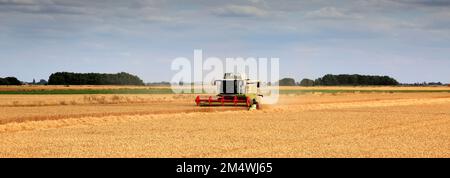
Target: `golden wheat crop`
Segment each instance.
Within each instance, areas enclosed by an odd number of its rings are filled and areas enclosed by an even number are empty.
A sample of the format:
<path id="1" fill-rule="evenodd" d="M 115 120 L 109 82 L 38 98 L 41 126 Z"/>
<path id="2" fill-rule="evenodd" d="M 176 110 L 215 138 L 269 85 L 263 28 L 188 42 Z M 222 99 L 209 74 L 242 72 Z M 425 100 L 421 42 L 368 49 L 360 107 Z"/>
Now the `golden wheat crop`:
<path id="1" fill-rule="evenodd" d="M 264 105 L 262 110 L 248 112 L 245 108 L 221 107 L 207 108 L 194 106 L 194 95 L 0 95 L 0 157 L 450 157 L 450 93 L 341 93 L 337 94 L 315 93 L 281 95 L 280 102 L 276 105 Z M 67 105 L 58 103 L 62 101 L 69 102 Z M 43 101 L 41 105 L 31 103 Z M 70 101 L 77 102 L 70 105 Z"/>
<path id="2" fill-rule="evenodd" d="M 129 85 L 131 86 L 123 85 L 120 86 L 116 85 L 72 85 L 68 86 L 64 85 L 32 85 L 12 86 L 7 86 L 3 85 L 5 86 L 0 86 L 0 91 L 20 91 L 41 90 L 79 90 L 94 89 L 98 90 L 107 89 L 139 89 L 160 88 L 169 88 L 166 86 L 150 86 L 152 87 L 146 86 L 139 86 Z"/>

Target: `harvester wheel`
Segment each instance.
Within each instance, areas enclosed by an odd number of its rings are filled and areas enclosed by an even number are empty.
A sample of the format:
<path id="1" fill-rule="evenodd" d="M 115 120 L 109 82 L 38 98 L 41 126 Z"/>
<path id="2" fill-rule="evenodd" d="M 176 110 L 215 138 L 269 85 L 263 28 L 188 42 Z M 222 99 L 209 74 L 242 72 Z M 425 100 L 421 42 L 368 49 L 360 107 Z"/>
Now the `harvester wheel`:
<path id="1" fill-rule="evenodd" d="M 255 104 L 257 109 L 260 109 L 260 106 L 256 98 L 253 99 L 253 104 Z"/>

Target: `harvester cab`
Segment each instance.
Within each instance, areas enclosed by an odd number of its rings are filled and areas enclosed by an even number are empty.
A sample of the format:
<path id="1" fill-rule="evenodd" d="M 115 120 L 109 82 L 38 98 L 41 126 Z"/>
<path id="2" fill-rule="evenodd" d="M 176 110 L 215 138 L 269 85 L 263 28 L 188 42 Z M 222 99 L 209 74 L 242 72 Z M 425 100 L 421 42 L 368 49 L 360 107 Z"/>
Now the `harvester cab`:
<path id="1" fill-rule="evenodd" d="M 261 97 L 264 97 L 260 93 L 260 81 L 254 80 L 246 79 L 244 75 L 240 74 L 230 73 L 225 73 L 223 79 L 214 81 L 214 85 L 217 86 L 217 91 L 218 95 L 213 97 L 213 96 L 206 97 L 206 98 L 198 96 L 195 101 L 198 106 L 245 106 L 249 108 L 249 110 L 258 109 L 260 108 Z"/>

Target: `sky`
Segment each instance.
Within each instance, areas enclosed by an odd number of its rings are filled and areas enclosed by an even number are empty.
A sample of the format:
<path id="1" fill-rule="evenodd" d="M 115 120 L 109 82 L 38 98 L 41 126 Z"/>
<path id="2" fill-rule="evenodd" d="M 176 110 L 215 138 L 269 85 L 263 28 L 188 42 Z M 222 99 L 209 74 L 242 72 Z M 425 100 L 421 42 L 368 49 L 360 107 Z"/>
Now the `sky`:
<path id="1" fill-rule="evenodd" d="M 137 75 L 147 82 L 170 81 L 175 72 L 169 69 L 174 58 L 181 57 L 192 59 L 194 49 L 202 49 L 204 58 L 211 57 L 280 57 L 280 77 L 293 77 L 297 80 L 304 78 L 317 78 L 327 74 L 352 74 L 389 75 L 404 83 L 439 81 L 450 84 L 450 0 L 304 0 L 232 0 L 228 1 L 210 0 L 25 0 L 0 0 L 0 77 L 14 76 L 23 81 L 47 79 L 50 74 L 58 71 L 115 73 L 124 71 Z"/>

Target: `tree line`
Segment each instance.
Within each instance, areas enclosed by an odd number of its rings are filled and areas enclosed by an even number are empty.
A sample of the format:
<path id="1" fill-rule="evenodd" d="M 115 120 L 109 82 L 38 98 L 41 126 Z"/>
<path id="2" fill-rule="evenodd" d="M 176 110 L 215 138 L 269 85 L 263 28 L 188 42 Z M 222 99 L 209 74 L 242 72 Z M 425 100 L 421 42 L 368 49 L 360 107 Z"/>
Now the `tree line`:
<path id="1" fill-rule="evenodd" d="M 0 85 L 20 85 L 23 83 L 16 78 L 17 77 L 6 77 L 4 78 L 0 78 Z"/>
<path id="2" fill-rule="evenodd" d="M 398 81 L 388 76 L 366 75 L 361 75 L 355 74 L 351 75 L 347 74 L 336 75 L 328 74 L 320 78 L 316 79 L 314 82 L 315 85 L 333 86 L 334 85 L 398 85 L 399 83 Z"/>
<path id="3" fill-rule="evenodd" d="M 82 73 L 62 72 L 58 72 L 50 75 L 48 83 L 50 85 L 144 85 L 144 83 L 138 76 L 132 75 L 128 73 L 123 72 L 115 74 L 97 73 Z"/>
<path id="4" fill-rule="evenodd" d="M 296 83 L 294 79 L 290 78 L 285 78 L 280 80 L 279 83 L 280 86 L 292 86 L 296 85 L 305 86 L 349 86 L 372 85 L 399 85 L 399 82 L 393 78 L 388 76 L 369 75 L 349 74 L 340 74 L 338 75 L 328 74 L 315 80 L 307 79 L 302 79 L 300 83 Z"/>

